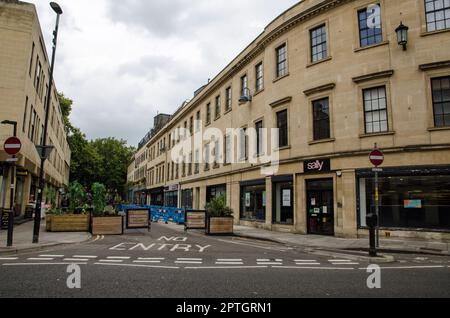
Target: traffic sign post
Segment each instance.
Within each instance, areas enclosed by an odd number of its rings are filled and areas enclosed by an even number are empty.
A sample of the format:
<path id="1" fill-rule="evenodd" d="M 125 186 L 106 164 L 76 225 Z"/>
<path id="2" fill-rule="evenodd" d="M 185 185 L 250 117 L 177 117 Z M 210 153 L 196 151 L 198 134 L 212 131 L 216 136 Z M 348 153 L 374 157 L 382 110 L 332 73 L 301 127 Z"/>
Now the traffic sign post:
<path id="1" fill-rule="evenodd" d="M 7 247 L 11 247 L 13 244 L 14 216 L 14 207 L 15 185 L 15 177 L 16 171 L 15 162 L 17 162 L 16 156 L 20 151 L 22 147 L 22 143 L 16 136 L 16 129 L 17 123 L 11 122 L 7 124 L 14 124 L 14 136 L 7 139 L 4 144 L 4 149 L 6 153 L 12 156 L 12 157 L 6 160 L 11 163 L 10 192 L 10 207 L 9 211 L 3 213 L 9 213 L 8 218 L 7 243 Z"/>
<path id="2" fill-rule="evenodd" d="M 379 214 L 380 199 L 379 192 L 379 182 L 378 173 L 383 171 L 378 167 L 383 164 L 384 160 L 384 156 L 383 152 L 378 149 L 377 144 L 375 144 L 374 150 L 370 153 L 369 158 L 370 162 L 376 167 L 372 170 L 375 174 L 375 207 L 376 229 L 376 248 L 380 247 L 379 222 L 380 219 Z M 371 254 L 373 254 L 373 248 L 371 245 Z M 376 255 L 376 249 L 375 252 Z"/>

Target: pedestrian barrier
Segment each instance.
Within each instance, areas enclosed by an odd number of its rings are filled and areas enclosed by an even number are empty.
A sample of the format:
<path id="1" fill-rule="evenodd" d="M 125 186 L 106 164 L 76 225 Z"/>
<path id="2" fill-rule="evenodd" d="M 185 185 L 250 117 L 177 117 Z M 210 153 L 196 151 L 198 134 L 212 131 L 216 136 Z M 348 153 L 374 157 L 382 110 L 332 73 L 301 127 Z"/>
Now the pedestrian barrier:
<path id="1" fill-rule="evenodd" d="M 190 229 L 206 229 L 207 223 L 206 211 L 200 210 L 185 210 L 184 217 L 185 223 L 184 221 L 185 228 L 184 226 L 185 231 L 189 230 Z"/>
<path id="2" fill-rule="evenodd" d="M 131 210 L 135 210 L 146 209 L 150 210 L 150 220 L 153 222 L 157 222 L 162 221 L 166 223 L 172 222 L 178 224 L 185 224 L 185 213 L 186 209 L 182 208 L 166 207 L 162 206 L 146 205 L 137 205 L 131 204 L 125 205 L 121 204 L 116 206 L 116 211 L 120 212 L 121 211 L 125 212 Z"/>

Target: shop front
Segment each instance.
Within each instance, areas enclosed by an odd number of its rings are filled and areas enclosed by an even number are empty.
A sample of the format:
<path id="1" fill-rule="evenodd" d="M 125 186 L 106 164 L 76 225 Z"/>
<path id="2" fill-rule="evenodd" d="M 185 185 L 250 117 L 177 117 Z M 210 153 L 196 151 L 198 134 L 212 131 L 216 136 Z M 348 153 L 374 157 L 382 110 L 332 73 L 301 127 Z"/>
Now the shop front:
<path id="1" fill-rule="evenodd" d="M 267 200 L 266 191 L 266 183 L 265 179 L 246 182 L 242 182 L 240 185 L 240 220 L 247 221 L 266 222 L 266 204 Z"/>
<path id="2" fill-rule="evenodd" d="M 279 224 L 294 225 L 294 197 L 293 176 L 279 176 L 272 178 L 273 205 L 273 214 L 272 212 L 273 220 L 272 219 L 273 224 Z"/>
<path id="3" fill-rule="evenodd" d="M 305 161 L 304 166 L 306 194 L 306 203 L 307 233 L 310 234 L 335 236 L 335 231 L 334 190 L 334 179 L 323 174 L 331 172 L 331 164 L 330 159 L 317 159 L 315 160 Z"/>
<path id="4" fill-rule="evenodd" d="M 226 199 L 226 184 L 221 184 L 223 185 L 216 185 L 207 187 L 206 192 L 206 203 L 208 203 L 214 198 L 221 196 L 225 196 Z"/>
<path id="5" fill-rule="evenodd" d="M 160 187 L 158 188 L 157 188 L 149 190 L 150 198 L 150 204 L 156 206 L 163 206 L 164 204 L 164 187 Z"/>
<path id="6" fill-rule="evenodd" d="M 187 209 L 192 209 L 193 207 L 193 189 L 183 189 L 181 195 L 181 207 Z"/>
<path id="7" fill-rule="evenodd" d="M 177 208 L 178 206 L 178 198 L 179 186 L 177 183 L 176 185 L 172 185 L 165 188 L 164 191 L 164 206 L 167 207 Z"/>
<path id="8" fill-rule="evenodd" d="M 430 167 L 409 167 L 385 168 L 379 175 L 379 185 L 380 201 L 379 216 L 380 228 L 386 230 L 392 230 L 436 232 L 450 232 L 450 166 L 432 166 Z M 357 203 L 359 228 L 367 228 L 366 221 L 366 215 L 375 211 L 375 188 L 374 172 L 368 170 L 357 170 L 358 203 Z"/>

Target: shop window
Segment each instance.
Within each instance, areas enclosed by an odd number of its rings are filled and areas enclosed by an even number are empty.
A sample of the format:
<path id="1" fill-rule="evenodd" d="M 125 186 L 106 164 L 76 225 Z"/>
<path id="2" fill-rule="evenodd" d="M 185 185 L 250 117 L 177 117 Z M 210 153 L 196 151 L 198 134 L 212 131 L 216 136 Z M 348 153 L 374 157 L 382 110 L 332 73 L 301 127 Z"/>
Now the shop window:
<path id="1" fill-rule="evenodd" d="M 288 181 L 286 182 L 277 182 L 273 184 L 274 200 L 273 223 L 290 224 L 294 224 L 294 211 L 293 188 L 293 181 Z"/>
<path id="2" fill-rule="evenodd" d="M 260 221 L 264 222 L 266 218 L 266 188 L 265 183 L 259 184 L 261 185 L 243 186 L 241 188 L 241 213 L 240 218 L 243 220 L 256 221 Z"/>
<path id="3" fill-rule="evenodd" d="M 169 207 L 174 207 L 174 208 L 178 207 L 178 191 L 172 191 L 168 192 L 165 192 L 164 206 Z"/>
<path id="4" fill-rule="evenodd" d="M 425 229 L 450 230 L 450 175 L 430 175 L 398 176 L 383 176 L 379 178 L 380 208 L 380 226 L 384 228 Z M 366 222 L 365 218 L 368 213 L 375 212 L 375 204 L 374 177 L 359 178 L 359 184 L 360 198 L 359 202 L 360 212 L 360 225 L 366 227 Z"/>
<path id="5" fill-rule="evenodd" d="M 182 190 L 182 198 L 181 207 L 183 208 L 192 209 L 193 205 L 193 191 L 192 189 Z"/>
<path id="6" fill-rule="evenodd" d="M 208 203 L 212 200 L 211 199 L 223 196 L 226 198 L 226 185 L 219 185 L 217 186 L 212 186 L 207 188 L 206 197 L 206 203 Z"/>

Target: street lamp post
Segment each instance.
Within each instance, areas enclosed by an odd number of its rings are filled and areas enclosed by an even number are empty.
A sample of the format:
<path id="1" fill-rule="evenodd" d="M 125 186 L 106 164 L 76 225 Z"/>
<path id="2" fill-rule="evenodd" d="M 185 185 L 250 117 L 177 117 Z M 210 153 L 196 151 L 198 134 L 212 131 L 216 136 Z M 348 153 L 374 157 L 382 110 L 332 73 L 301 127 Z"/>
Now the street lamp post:
<path id="1" fill-rule="evenodd" d="M 41 159 L 41 163 L 39 181 L 39 185 L 37 201 L 35 209 L 35 215 L 33 237 L 33 243 L 39 243 L 39 236 L 41 216 L 41 207 L 44 187 L 45 183 L 44 176 L 44 167 L 47 157 L 44 153 L 46 146 L 49 112 L 53 80 L 54 65 L 55 59 L 59 25 L 60 16 L 63 12 L 60 6 L 55 2 L 51 2 L 50 5 L 57 15 L 55 31 L 53 33 L 53 45 L 51 65 L 47 95 L 46 105 L 45 120 L 42 144 L 42 154 L 40 154 Z"/>

